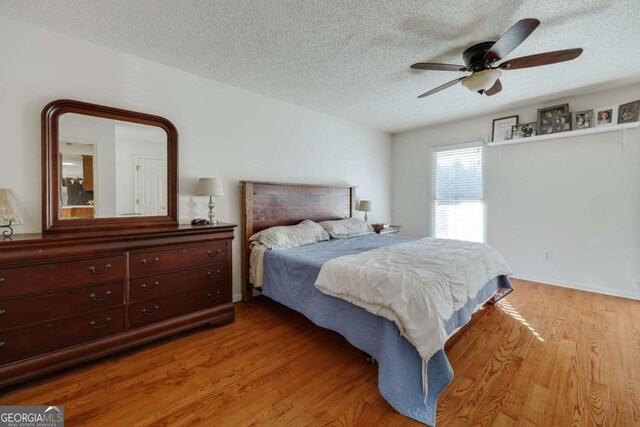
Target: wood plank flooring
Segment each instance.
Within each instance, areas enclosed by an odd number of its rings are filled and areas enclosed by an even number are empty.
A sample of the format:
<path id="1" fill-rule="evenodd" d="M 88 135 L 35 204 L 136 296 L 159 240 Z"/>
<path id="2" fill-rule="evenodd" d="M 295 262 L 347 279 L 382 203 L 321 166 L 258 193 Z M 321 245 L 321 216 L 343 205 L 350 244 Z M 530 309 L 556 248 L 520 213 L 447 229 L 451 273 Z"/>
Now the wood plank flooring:
<path id="1" fill-rule="evenodd" d="M 253 302 L 236 304 L 237 322 L 221 328 L 205 328 L 0 391 L 0 404 L 65 404 L 66 426 L 85 425 L 114 426 L 162 425 L 181 426 L 206 425 L 229 426 L 268 425 L 418 426 L 417 422 L 397 414 L 380 396 L 377 386 L 377 366 L 364 363 L 362 354 L 336 333 L 319 328 L 304 317 L 263 297 Z M 495 306 L 485 306 L 446 346 L 456 377 L 439 399 L 437 420 L 439 426 L 640 426 L 640 302 L 636 301 L 515 280 L 516 291 Z"/>

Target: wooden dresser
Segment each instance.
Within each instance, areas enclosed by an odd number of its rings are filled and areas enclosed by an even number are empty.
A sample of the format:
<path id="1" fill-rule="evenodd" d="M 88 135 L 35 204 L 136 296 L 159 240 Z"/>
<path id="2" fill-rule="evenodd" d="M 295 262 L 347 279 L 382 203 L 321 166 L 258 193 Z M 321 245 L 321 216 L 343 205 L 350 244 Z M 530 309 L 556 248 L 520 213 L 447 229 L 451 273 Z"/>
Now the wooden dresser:
<path id="1" fill-rule="evenodd" d="M 235 225 L 221 223 L 215 226 L 184 226 L 95 234 L 21 235 L 0 241 L 0 386 L 4 386 L 206 324 L 218 325 L 233 322 L 234 314 L 232 299 L 232 262 L 231 251 Z"/>

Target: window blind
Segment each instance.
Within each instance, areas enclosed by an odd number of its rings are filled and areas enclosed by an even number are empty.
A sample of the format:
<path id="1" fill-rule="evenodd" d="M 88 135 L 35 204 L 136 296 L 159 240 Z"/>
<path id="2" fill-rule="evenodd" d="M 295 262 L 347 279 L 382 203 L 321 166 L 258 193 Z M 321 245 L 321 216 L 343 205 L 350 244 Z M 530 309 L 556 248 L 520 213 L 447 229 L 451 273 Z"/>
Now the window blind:
<path id="1" fill-rule="evenodd" d="M 432 181 L 433 189 L 432 235 L 437 238 L 455 239 L 481 242 L 485 242 L 485 207 L 483 181 L 483 149 L 481 145 L 473 145 L 462 148 L 448 149 L 441 149 L 433 153 Z"/>

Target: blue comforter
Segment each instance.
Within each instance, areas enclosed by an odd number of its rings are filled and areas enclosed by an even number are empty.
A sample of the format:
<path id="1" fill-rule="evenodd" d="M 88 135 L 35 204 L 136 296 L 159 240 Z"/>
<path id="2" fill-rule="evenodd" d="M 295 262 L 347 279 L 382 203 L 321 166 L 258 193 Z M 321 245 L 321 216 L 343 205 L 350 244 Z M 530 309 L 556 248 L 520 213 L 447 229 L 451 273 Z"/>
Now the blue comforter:
<path id="1" fill-rule="evenodd" d="M 443 349 L 428 361 L 428 395 L 426 400 L 422 392 L 422 362 L 415 348 L 402 336 L 394 323 L 338 298 L 326 295 L 315 288 L 314 284 L 322 266 L 326 261 L 340 256 L 358 253 L 384 246 L 416 240 L 408 237 L 373 234 L 354 238 L 333 240 L 290 249 L 266 251 L 264 258 L 263 293 L 274 300 L 302 313 L 319 326 L 336 331 L 345 337 L 351 344 L 374 357 L 379 364 L 378 383 L 381 394 L 399 413 L 430 425 L 435 425 L 437 398 L 452 380 L 454 373 Z M 488 282 L 480 291 L 476 297 L 453 315 L 444 326 L 449 334 L 468 322 L 476 306 L 489 298 L 498 287 L 511 288 L 508 277 L 500 276 Z"/>

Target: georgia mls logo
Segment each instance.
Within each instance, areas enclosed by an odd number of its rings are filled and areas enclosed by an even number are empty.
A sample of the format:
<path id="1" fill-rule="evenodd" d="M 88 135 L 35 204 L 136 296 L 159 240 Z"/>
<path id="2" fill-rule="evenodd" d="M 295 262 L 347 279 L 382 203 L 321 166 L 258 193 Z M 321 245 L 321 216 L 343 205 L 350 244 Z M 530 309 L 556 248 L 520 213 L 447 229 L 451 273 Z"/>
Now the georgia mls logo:
<path id="1" fill-rule="evenodd" d="M 0 427 L 64 427 L 64 406 L 0 406 Z"/>

